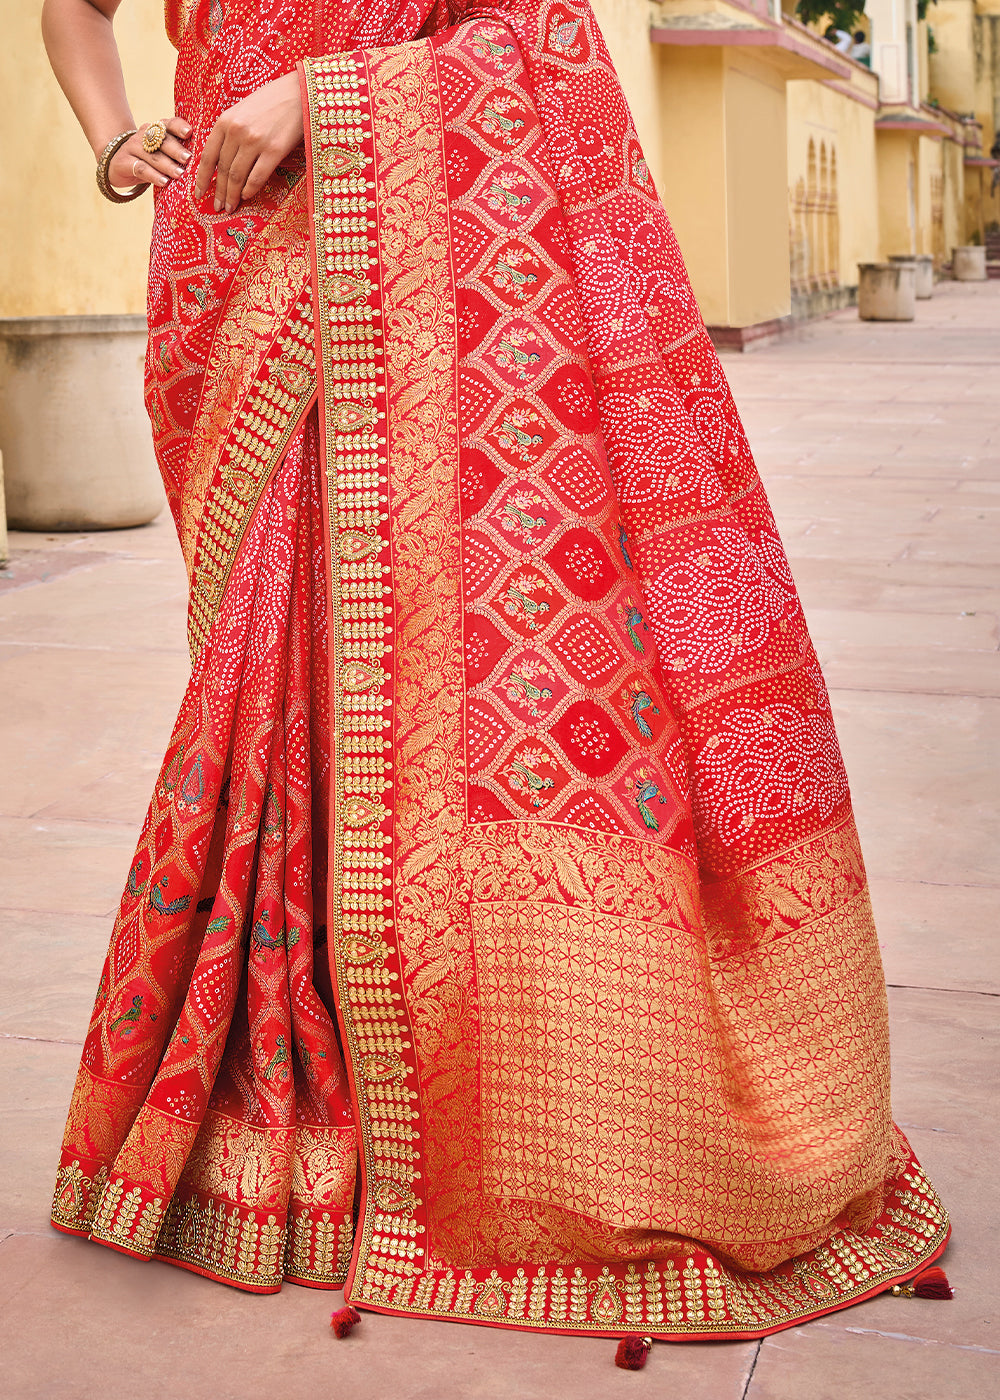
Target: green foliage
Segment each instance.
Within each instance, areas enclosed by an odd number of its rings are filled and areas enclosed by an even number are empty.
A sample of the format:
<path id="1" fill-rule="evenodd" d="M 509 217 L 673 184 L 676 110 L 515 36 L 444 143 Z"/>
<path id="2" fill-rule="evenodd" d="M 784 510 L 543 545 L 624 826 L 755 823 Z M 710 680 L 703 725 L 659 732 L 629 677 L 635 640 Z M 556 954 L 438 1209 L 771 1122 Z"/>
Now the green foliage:
<path id="1" fill-rule="evenodd" d="M 864 0 L 797 0 L 796 14 L 805 24 L 821 24 L 826 19 L 827 23 L 852 34 L 859 26 L 859 22 L 864 12 Z M 931 0 L 918 0 L 918 4 L 922 3 L 927 4 Z"/>
<path id="2" fill-rule="evenodd" d="M 926 19 L 930 5 L 937 2 L 934 0 L 917 0 L 917 14 L 918 20 L 922 21 Z"/>

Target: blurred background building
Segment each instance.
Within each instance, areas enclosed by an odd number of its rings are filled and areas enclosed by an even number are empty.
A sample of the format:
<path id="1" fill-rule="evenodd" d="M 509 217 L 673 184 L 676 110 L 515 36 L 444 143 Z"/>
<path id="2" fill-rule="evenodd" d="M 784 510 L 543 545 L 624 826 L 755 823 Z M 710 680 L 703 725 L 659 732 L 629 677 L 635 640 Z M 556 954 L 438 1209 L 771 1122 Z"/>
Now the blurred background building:
<path id="1" fill-rule="evenodd" d="M 911 253 L 930 254 L 943 269 L 956 245 L 984 243 L 1000 276 L 1000 191 L 997 179 L 1000 119 L 1000 0 L 864 0 L 863 11 L 850 0 L 786 0 L 593 0 L 631 104 L 650 168 L 676 229 L 707 322 L 718 344 L 739 349 L 793 321 L 848 304 L 856 297 L 859 264 Z M 151 201 L 111 207 L 97 195 L 90 152 L 47 67 L 39 31 L 40 0 L 7 5 L 0 65 L 0 121 L 6 134 L 0 180 L 0 446 L 7 457 L 12 506 L 16 457 L 19 504 L 10 521 L 46 529 L 87 523 L 62 506 L 24 505 L 24 477 L 38 472 L 13 439 L 38 430 L 38 410 L 52 418 L 53 454 L 71 430 L 84 447 L 81 412 L 116 426 L 119 456 L 147 453 L 145 501 L 156 501 L 146 427 L 137 395 L 143 331 L 145 262 Z M 117 25 L 133 107 L 140 120 L 170 112 L 172 59 L 158 0 L 126 0 Z M 117 512 L 102 505 L 92 523 L 131 524 L 152 507 L 136 500 Z M 74 469 L 90 481 L 101 463 L 80 459 Z M 32 391 L 23 375 L 32 362 L 40 368 Z M 118 499 L 122 487 L 109 481 L 107 499 Z"/>
<path id="2" fill-rule="evenodd" d="M 849 304 L 857 297 L 858 265 L 904 254 L 932 254 L 938 269 L 947 266 L 954 246 L 986 242 L 1000 276 L 1000 199 L 990 152 L 1000 128 L 1000 0 L 866 0 L 839 49 L 824 36 L 837 14 L 854 7 L 836 3 L 816 22 L 804 25 L 798 12 L 822 13 L 822 5 L 780 0 L 595 0 L 595 6 L 631 101 L 650 166 L 681 243 L 707 323 L 719 345 L 740 347 L 788 322 Z"/>

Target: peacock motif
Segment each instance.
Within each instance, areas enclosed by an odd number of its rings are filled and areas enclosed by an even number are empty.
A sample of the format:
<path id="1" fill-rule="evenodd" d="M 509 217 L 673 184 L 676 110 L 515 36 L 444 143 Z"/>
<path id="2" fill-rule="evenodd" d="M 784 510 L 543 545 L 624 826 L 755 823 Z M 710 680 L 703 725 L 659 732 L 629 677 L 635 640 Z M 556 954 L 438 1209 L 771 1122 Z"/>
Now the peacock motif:
<path id="1" fill-rule="evenodd" d="M 272 933 L 267 927 L 271 915 L 265 909 L 251 927 L 251 942 L 259 949 L 274 951 L 282 947 L 290 949 L 297 944 L 301 936 L 301 930 L 296 926 L 287 929 L 284 923 L 276 932 Z"/>
<path id="2" fill-rule="evenodd" d="M 532 546 L 540 542 L 532 537 L 532 531 L 543 529 L 547 523 L 547 517 L 541 514 L 531 515 L 529 508 L 543 504 L 543 499 L 539 495 L 525 491 L 514 493 L 500 509 L 495 517 L 507 532 L 519 534 L 525 543 Z"/>
<path id="3" fill-rule="evenodd" d="M 534 201 L 531 193 L 516 193 L 516 185 L 528 184 L 527 177 L 519 173 L 503 171 L 494 177 L 486 192 L 486 201 L 490 209 L 507 214 L 513 223 L 518 223 L 524 216 L 524 212 Z"/>
<path id="4" fill-rule="evenodd" d="M 628 708 L 637 730 L 643 739 L 652 739 L 653 731 L 644 717 L 644 711 L 649 711 L 655 715 L 659 715 L 659 709 L 648 692 L 644 689 L 639 681 L 632 681 L 621 693 L 621 700 Z"/>
<path id="5" fill-rule="evenodd" d="M 108 1032 L 109 1036 L 122 1026 L 121 1035 L 128 1035 L 140 1018 L 144 998 L 140 993 L 132 997 L 130 1008 L 113 1019 L 108 1026 Z"/>
<path id="6" fill-rule="evenodd" d="M 498 257 L 494 266 L 491 279 L 496 289 L 513 291 L 517 301 L 525 301 L 530 294 L 527 289 L 538 280 L 535 273 L 521 271 L 518 265 L 524 259 L 517 249 L 508 249 L 504 256 Z"/>
<path id="7" fill-rule="evenodd" d="M 149 872 L 145 853 L 140 853 L 129 870 L 127 882 L 129 893 L 134 897 L 138 896 L 146 886 Z M 145 873 L 142 872 L 145 866 Z"/>
<path id="8" fill-rule="evenodd" d="M 523 382 L 530 378 L 527 367 L 539 363 L 541 357 L 538 352 L 521 348 L 527 337 L 515 330 L 511 330 L 508 335 L 500 340 L 492 354 L 495 362 L 500 370 L 513 372 L 516 378 Z"/>
<path id="9" fill-rule="evenodd" d="M 516 133 L 524 127 L 524 119 L 515 115 L 510 116 L 506 114 L 517 107 L 515 99 L 502 94 L 496 94 L 490 103 L 484 106 L 476 120 L 485 135 L 499 138 L 506 146 L 513 146 L 517 141 Z"/>
<path id="10" fill-rule="evenodd" d="M 512 757 L 505 771 L 510 788 L 527 796 L 532 806 L 540 809 L 543 805 L 542 793 L 555 786 L 552 777 L 542 775 L 535 770 L 542 762 L 545 754 L 540 750 L 525 748 L 519 754 Z"/>
<path id="11" fill-rule="evenodd" d="M 528 630 L 537 631 L 540 624 L 534 619 L 550 610 L 550 604 L 543 599 L 535 599 L 530 595 L 534 590 L 545 586 L 543 579 L 522 576 L 513 580 L 508 588 L 504 605 L 504 610 L 509 616 L 527 619 Z"/>
<path id="12" fill-rule="evenodd" d="M 523 666 L 521 671 L 511 671 L 505 681 L 507 697 L 522 707 L 527 707 L 532 717 L 540 717 L 539 702 L 552 698 L 553 692 L 550 688 L 537 686 L 526 673 L 529 668 Z"/>
<path id="13" fill-rule="evenodd" d="M 262 1072 L 264 1079 L 270 1082 L 278 1072 L 281 1066 L 289 1064 L 290 1057 L 286 1041 L 283 1035 L 279 1034 L 276 1038 L 276 1048 L 271 1058 L 266 1065 Z M 288 1074 L 287 1068 L 280 1076 L 281 1080 L 287 1080 Z"/>
<path id="14" fill-rule="evenodd" d="M 637 605 L 631 601 L 618 604 L 618 612 L 627 630 L 634 649 L 638 654 L 643 654 L 645 649 L 637 630 L 640 626 L 644 632 L 648 632 L 648 627 Z"/>
<path id="15" fill-rule="evenodd" d="M 648 769 L 641 768 L 633 781 L 636 804 L 644 825 L 652 831 L 659 831 L 659 822 L 650 805 L 655 801 L 664 806 L 667 800 L 662 794 L 654 777 Z"/>
<path id="16" fill-rule="evenodd" d="M 181 895 L 169 901 L 165 900 L 161 891 L 166 891 L 169 881 L 169 875 L 164 875 L 156 882 L 151 887 L 149 898 L 150 905 L 159 913 L 165 915 L 171 915 L 184 912 L 189 906 L 192 898 L 191 894 Z"/>
<path id="17" fill-rule="evenodd" d="M 481 30 L 472 36 L 471 43 L 472 50 L 479 58 L 492 61 L 494 67 L 501 71 L 507 66 L 504 60 L 513 55 L 515 51 L 513 43 L 494 43 L 494 37 L 502 37 L 502 31 L 498 30 L 489 31 Z"/>

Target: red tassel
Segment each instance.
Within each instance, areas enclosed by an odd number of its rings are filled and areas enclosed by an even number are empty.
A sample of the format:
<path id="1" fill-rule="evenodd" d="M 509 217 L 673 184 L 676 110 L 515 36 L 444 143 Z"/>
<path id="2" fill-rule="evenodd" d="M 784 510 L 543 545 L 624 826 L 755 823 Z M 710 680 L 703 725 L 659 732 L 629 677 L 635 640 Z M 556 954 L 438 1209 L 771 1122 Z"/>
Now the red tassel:
<path id="1" fill-rule="evenodd" d="M 927 1299 L 949 1300 L 955 1296 L 945 1273 L 940 1267 L 934 1266 L 923 1271 L 912 1281 L 914 1296 Z"/>
<path id="2" fill-rule="evenodd" d="M 652 1339 L 634 1334 L 629 1334 L 620 1341 L 617 1348 L 615 1358 L 615 1365 L 620 1368 L 633 1371 L 641 1369 L 645 1366 L 648 1353 L 652 1344 Z"/>
<path id="3" fill-rule="evenodd" d="M 955 1296 L 944 1272 L 940 1267 L 932 1266 L 905 1283 L 894 1285 L 889 1291 L 893 1296 L 914 1297 L 936 1300 L 950 1300 Z"/>
<path id="4" fill-rule="evenodd" d="M 361 1320 L 361 1314 L 352 1306 L 348 1305 L 333 1313 L 330 1320 L 330 1326 L 338 1338 L 345 1338 Z"/>

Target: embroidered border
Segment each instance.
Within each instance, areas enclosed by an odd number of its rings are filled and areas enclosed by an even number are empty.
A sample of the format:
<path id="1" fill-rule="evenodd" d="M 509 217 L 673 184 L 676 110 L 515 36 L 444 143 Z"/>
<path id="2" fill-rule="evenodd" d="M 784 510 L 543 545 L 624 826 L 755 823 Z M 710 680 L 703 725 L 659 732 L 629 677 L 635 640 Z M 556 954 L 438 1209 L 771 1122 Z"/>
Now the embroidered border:
<path id="1" fill-rule="evenodd" d="M 250 1208 L 200 1191 L 177 1190 L 165 1208 L 163 1198 L 119 1175 L 109 1178 L 107 1166 L 92 1166 L 78 1158 L 70 1158 L 58 1169 L 51 1221 L 61 1231 L 88 1237 L 139 1257 L 166 1259 L 215 1278 L 259 1291 L 277 1291 L 285 1280 L 329 1288 L 341 1286 L 346 1279 L 353 1246 L 353 1215 L 332 1209 L 291 1207 L 288 1212 Z"/>
<path id="2" fill-rule="evenodd" d="M 315 396 L 316 386 L 312 301 L 309 285 L 297 299 L 283 333 L 278 336 L 265 357 L 244 404 L 226 440 L 216 478 L 206 500 L 199 527 L 193 562 L 187 636 L 193 660 L 206 637 L 216 616 L 242 539 L 265 487 Z"/>
<path id="3" fill-rule="evenodd" d="M 321 417 L 327 480 L 331 563 L 332 712 L 336 738 L 330 890 L 335 982 L 359 1118 L 364 1192 L 356 1257 L 363 1261 L 363 1287 L 380 1291 L 421 1270 L 424 1224 L 415 1217 L 417 1172 L 414 1165 L 415 1071 L 402 1015 L 398 958 L 390 948 L 391 900 L 383 873 L 392 836 L 392 813 L 382 800 L 389 787 L 392 620 L 384 579 L 390 573 L 387 503 L 387 409 L 372 132 L 369 75 L 359 54 L 304 61 L 303 68 L 312 129 L 310 170 L 317 236 L 317 324 L 323 386 Z"/>

